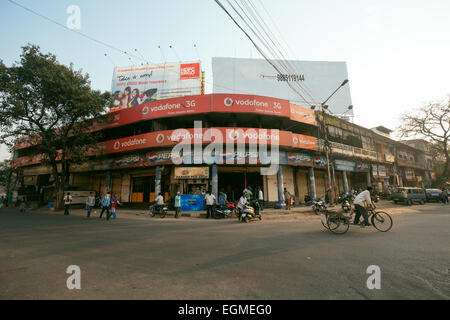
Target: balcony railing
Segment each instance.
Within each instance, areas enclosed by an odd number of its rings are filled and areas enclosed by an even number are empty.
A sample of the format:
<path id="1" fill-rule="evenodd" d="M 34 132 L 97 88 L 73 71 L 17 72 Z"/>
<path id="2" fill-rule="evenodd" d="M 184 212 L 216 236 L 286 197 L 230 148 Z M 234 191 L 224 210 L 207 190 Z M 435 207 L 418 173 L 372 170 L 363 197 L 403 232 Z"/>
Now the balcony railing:
<path id="1" fill-rule="evenodd" d="M 333 154 L 344 155 L 344 156 L 360 158 L 372 160 L 377 161 L 378 157 L 376 152 L 371 150 L 363 149 L 355 147 L 334 142 L 330 142 L 331 148 L 331 153 Z M 325 141 L 321 140 L 319 142 L 320 146 L 320 150 L 324 151 L 323 150 L 324 142 Z"/>
<path id="2" fill-rule="evenodd" d="M 399 166 L 402 166 L 414 168 L 424 170 L 428 169 L 427 168 L 424 164 L 409 160 L 403 159 L 398 158 L 397 162 Z"/>

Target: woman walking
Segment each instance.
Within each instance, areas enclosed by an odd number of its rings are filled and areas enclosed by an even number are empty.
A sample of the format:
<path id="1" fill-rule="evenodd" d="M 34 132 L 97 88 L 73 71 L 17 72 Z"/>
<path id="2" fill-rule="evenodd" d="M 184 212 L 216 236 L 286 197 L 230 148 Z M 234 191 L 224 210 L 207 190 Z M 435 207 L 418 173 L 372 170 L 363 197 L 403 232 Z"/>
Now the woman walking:
<path id="1" fill-rule="evenodd" d="M 177 196 L 176 194 L 174 203 L 175 211 L 175 218 L 179 218 L 179 217 L 181 210 L 181 197 L 180 192 L 177 192 Z"/>

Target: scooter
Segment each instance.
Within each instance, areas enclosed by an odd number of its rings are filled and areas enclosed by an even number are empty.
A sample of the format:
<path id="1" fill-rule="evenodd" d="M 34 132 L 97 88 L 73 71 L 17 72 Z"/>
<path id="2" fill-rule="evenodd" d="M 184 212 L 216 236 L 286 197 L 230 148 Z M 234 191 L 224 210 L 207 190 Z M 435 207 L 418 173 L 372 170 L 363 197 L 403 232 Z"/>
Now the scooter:
<path id="1" fill-rule="evenodd" d="M 252 200 L 249 205 L 245 205 L 243 209 L 242 209 L 240 213 L 239 220 L 242 222 L 248 223 L 248 222 L 257 218 L 262 221 L 262 217 L 260 212 L 261 210 L 260 206 L 258 201 L 254 200 Z"/>
<path id="2" fill-rule="evenodd" d="M 166 203 L 163 205 L 159 206 L 155 204 L 151 205 L 149 208 L 149 212 L 151 217 L 155 217 L 153 216 L 158 215 L 161 217 L 159 218 L 164 218 L 166 215 L 168 211 L 168 207 Z"/>

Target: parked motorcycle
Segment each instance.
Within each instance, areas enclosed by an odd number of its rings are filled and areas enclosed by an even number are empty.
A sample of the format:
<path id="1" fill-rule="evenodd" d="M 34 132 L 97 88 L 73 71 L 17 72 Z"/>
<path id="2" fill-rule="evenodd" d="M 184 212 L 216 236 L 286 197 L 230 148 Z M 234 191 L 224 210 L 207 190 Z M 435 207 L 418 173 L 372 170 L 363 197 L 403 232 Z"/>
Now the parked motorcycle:
<path id="1" fill-rule="evenodd" d="M 350 194 L 348 195 L 343 196 L 342 200 L 342 204 L 341 206 L 344 212 L 347 213 L 351 211 L 352 209 L 352 204 L 355 197 L 353 197 L 355 196 Z"/>
<path id="2" fill-rule="evenodd" d="M 161 217 L 159 218 L 164 218 L 166 215 L 168 211 L 168 207 L 167 204 L 166 204 L 159 206 L 155 204 L 154 204 L 149 207 L 149 212 L 151 217 L 155 217 L 153 216 L 158 215 Z"/>
<path id="3" fill-rule="evenodd" d="M 377 203 L 380 199 L 379 195 L 377 194 L 378 195 L 373 195 L 371 196 L 372 202 Z"/>
<path id="4" fill-rule="evenodd" d="M 326 206 L 324 200 L 320 199 L 317 200 L 312 202 L 312 209 L 316 215 L 320 215 L 322 212 L 326 212 Z"/>
<path id="5" fill-rule="evenodd" d="M 252 220 L 257 219 L 262 220 L 262 217 L 260 212 L 261 210 L 259 202 L 255 200 L 251 200 L 249 205 L 245 205 L 243 209 L 241 210 L 239 218 L 240 221 L 243 222 L 247 223 Z"/>
<path id="6" fill-rule="evenodd" d="M 215 206 L 213 207 L 212 216 L 216 219 L 222 219 L 227 217 L 231 217 L 233 214 L 233 210 L 227 206 Z"/>

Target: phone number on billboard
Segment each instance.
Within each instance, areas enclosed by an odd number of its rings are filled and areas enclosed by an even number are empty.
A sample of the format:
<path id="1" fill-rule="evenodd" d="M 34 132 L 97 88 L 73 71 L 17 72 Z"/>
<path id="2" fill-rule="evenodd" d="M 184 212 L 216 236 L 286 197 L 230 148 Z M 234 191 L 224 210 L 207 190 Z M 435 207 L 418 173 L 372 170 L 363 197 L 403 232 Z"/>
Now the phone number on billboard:
<path id="1" fill-rule="evenodd" d="M 304 75 L 288 74 L 278 74 L 277 76 L 277 80 L 280 81 L 288 82 L 289 81 L 305 81 L 305 77 Z"/>

